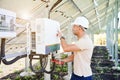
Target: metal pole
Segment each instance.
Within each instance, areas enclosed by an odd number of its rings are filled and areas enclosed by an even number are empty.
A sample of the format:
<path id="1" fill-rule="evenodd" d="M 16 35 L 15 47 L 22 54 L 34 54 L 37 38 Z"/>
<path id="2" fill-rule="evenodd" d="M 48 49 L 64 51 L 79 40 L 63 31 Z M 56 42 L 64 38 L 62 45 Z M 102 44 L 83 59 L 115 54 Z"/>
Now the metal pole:
<path id="1" fill-rule="evenodd" d="M 111 31 L 111 21 L 109 21 L 110 25 L 109 24 L 110 28 L 110 55 L 112 58 L 112 38 L 111 34 L 112 36 Z M 111 18 L 110 17 L 110 19 L 111 19 Z"/>
<path id="2" fill-rule="evenodd" d="M 47 71 L 50 71 L 50 63 L 51 55 L 48 55 L 48 60 L 46 68 Z M 44 73 L 44 80 L 52 80 L 49 78 L 51 78 L 50 74 Z"/>
<path id="3" fill-rule="evenodd" d="M 67 28 L 68 28 L 67 31 L 67 41 L 68 43 L 72 43 L 72 40 L 71 40 L 73 36 L 72 35 L 72 30 L 71 25 L 68 25 Z M 68 75 L 64 77 L 64 80 L 70 80 L 70 79 L 72 72 L 72 62 L 68 62 L 70 63 L 67 63 L 68 67 Z M 72 53 L 71 52 L 67 52 L 67 53 L 69 57 Z M 71 19 L 70 22 L 71 24 Z"/>
<path id="4" fill-rule="evenodd" d="M 26 64 L 26 71 L 28 71 L 29 65 L 29 56 L 31 48 L 30 43 L 31 43 L 30 32 L 30 24 L 28 22 L 27 27 L 27 53 L 26 62 L 25 66 Z"/>
<path id="5" fill-rule="evenodd" d="M 69 62 L 68 65 L 68 75 L 71 75 L 72 71 L 72 62 Z M 68 39 L 68 43 L 71 43 L 71 29 L 69 28 L 67 29 L 68 31 L 68 36 L 67 34 Z M 68 56 L 72 55 L 71 54 L 71 52 L 68 52 Z M 70 25 L 68 26 L 70 27 Z"/>
<path id="6" fill-rule="evenodd" d="M 27 36 L 27 50 L 26 48 L 27 57 L 25 59 L 25 68 L 24 72 L 22 72 L 21 71 L 20 76 L 27 76 L 36 75 L 34 73 L 30 71 L 29 66 L 29 56 L 31 48 L 31 35 L 30 24 L 28 22 L 26 25 L 27 34 L 26 32 Z"/>
<path id="7" fill-rule="evenodd" d="M 118 67 L 118 0 L 115 0 L 115 67 Z"/>
<path id="8" fill-rule="evenodd" d="M 67 28 L 68 32 L 67 30 L 68 34 L 67 36 L 68 40 L 68 43 L 72 43 L 72 36 L 73 38 L 72 33 L 73 35 L 72 30 L 72 26 L 70 25 L 68 25 L 68 30 Z M 72 62 L 69 62 L 68 65 L 68 76 L 71 77 L 72 71 Z M 73 53 L 69 52 L 68 55 L 69 56 Z M 70 22 L 71 24 L 71 20 L 70 18 Z"/>
<path id="9" fill-rule="evenodd" d="M 46 7 L 42 13 L 43 14 L 42 17 L 47 18 L 48 18 L 49 11 L 49 7 Z M 50 71 L 50 61 L 51 55 L 48 55 L 48 62 L 46 68 L 47 71 Z M 50 74 L 44 73 L 44 80 L 50 80 L 51 76 L 50 78 Z M 49 4 L 49 3 L 48 2 L 48 4 Z"/>
<path id="10" fill-rule="evenodd" d="M 108 37 L 109 39 L 108 33 L 109 35 L 108 30 L 109 32 L 108 27 L 108 26 L 107 24 L 106 31 L 106 38 L 107 48 L 109 52 L 109 42 Z"/>
<path id="11" fill-rule="evenodd" d="M 106 39 L 108 51 L 110 56 L 112 55 L 111 52 L 111 43 L 110 30 L 110 24 L 111 26 L 110 21 L 110 15 L 107 20 L 107 23 L 106 27 L 107 25 L 106 30 Z"/>
<path id="12" fill-rule="evenodd" d="M 111 42 L 111 34 L 110 36 L 111 30 L 110 32 L 111 24 L 110 19 L 111 19 L 109 15 L 108 22 L 108 37 L 109 43 L 108 41 L 109 49 L 109 55 L 111 56 L 112 55 L 111 46 L 112 45 Z"/>
<path id="13" fill-rule="evenodd" d="M 112 53 L 112 61 L 116 60 L 115 59 L 115 52 L 114 54 L 115 50 L 115 46 L 114 48 L 115 42 L 114 38 L 115 39 L 114 33 L 115 35 L 115 31 L 114 28 L 115 30 L 114 26 L 115 22 L 114 24 L 114 10 L 112 9 L 111 22 L 111 38 L 112 46 L 111 44 L 112 51 L 111 49 Z"/>
<path id="14" fill-rule="evenodd" d="M 112 60 L 114 60 L 114 18 L 112 13 L 111 25 L 111 35 L 112 47 Z"/>

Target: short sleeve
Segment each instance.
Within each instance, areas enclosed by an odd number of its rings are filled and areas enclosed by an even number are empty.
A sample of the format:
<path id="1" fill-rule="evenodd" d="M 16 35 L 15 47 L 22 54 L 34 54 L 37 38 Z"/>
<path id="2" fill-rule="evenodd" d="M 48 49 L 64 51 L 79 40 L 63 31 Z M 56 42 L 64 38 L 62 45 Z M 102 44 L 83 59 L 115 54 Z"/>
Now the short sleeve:
<path id="1" fill-rule="evenodd" d="M 79 40 L 74 44 L 79 48 L 81 49 L 79 50 L 83 50 L 88 49 L 88 46 L 85 41 L 81 40 Z"/>

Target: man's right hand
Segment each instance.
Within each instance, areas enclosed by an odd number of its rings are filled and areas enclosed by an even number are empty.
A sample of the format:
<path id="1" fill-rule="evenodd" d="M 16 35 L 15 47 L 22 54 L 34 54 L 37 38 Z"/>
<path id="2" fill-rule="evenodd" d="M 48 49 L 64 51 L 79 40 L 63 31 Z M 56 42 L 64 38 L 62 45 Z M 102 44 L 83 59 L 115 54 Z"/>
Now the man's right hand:
<path id="1" fill-rule="evenodd" d="M 61 38 L 63 36 L 61 32 L 59 31 L 58 30 L 57 37 Z"/>
<path id="2" fill-rule="evenodd" d="M 56 60 L 58 59 L 53 59 L 52 62 L 56 63 L 54 64 L 63 65 L 64 63 L 64 61 Z"/>

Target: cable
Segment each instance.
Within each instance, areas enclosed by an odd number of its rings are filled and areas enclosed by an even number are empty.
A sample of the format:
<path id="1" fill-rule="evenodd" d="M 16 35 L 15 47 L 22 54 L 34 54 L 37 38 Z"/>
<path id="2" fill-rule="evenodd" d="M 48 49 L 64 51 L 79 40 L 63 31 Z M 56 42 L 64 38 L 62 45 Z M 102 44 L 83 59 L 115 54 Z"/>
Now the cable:
<path id="1" fill-rule="evenodd" d="M 46 67 L 41 66 L 43 69 L 45 73 L 50 74 L 55 70 L 55 62 L 49 61 L 53 64 L 50 64 L 51 68 L 50 66 L 51 70 L 47 71 L 49 70 L 46 70 Z M 54 59 L 53 53 L 52 55 L 52 59 Z M 46 63 L 48 62 L 48 60 L 45 62 L 43 63 Z M 43 64 L 42 60 L 41 63 L 42 64 Z M 48 58 L 48 55 L 47 56 Z"/>
<path id="2" fill-rule="evenodd" d="M 1 50 L 0 59 L 0 63 L 2 61 L 5 65 L 9 65 L 17 61 L 18 60 L 27 56 L 27 54 L 15 57 L 15 58 L 9 61 L 5 60 L 7 59 L 3 59 L 1 58 L 5 57 L 5 40 L 7 39 L 3 38 L 1 40 Z"/>
<path id="3" fill-rule="evenodd" d="M 35 52 L 31 52 L 30 56 L 29 54 L 30 61 L 29 64 L 30 62 L 30 67 L 33 72 L 37 74 L 40 73 L 44 72 L 44 68 L 46 68 L 47 64 L 48 57 L 43 55 L 35 54 L 33 53 Z M 39 60 L 40 65 L 39 68 L 39 69 L 35 67 L 34 69 L 33 63 L 33 59 L 35 59 Z M 32 56 L 39 56 L 39 58 L 35 58 Z M 44 58 L 44 62 L 43 60 Z M 42 61 L 43 61 L 43 62 L 42 63 Z"/>
<path id="4" fill-rule="evenodd" d="M 46 68 L 48 61 L 48 55 L 44 55 L 36 54 L 32 52 L 31 53 L 29 57 L 30 59 L 30 67 L 33 72 L 37 74 L 40 73 L 44 72 L 50 74 L 54 71 L 55 67 L 55 63 L 53 62 L 52 61 L 51 70 L 50 71 L 46 70 Z M 32 64 L 33 59 L 38 59 L 40 63 L 39 69 L 35 69 L 33 65 L 32 66 L 33 62 Z M 39 56 L 39 58 L 35 58 L 32 56 Z M 53 59 L 54 59 L 53 55 L 52 58 Z"/>

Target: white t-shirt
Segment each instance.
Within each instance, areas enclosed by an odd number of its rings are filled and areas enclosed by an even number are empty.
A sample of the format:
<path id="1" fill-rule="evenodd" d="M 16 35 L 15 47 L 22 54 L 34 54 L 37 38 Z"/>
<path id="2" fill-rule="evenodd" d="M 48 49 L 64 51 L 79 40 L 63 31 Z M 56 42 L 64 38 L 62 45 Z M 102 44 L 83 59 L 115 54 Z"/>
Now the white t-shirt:
<path id="1" fill-rule="evenodd" d="M 90 66 L 91 62 L 91 59 L 93 51 L 93 46 L 94 48 L 92 41 L 86 33 L 85 35 L 78 40 L 75 44 L 76 45 L 80 48 L 80 51 L 74 52 L 74 74 L 78 75 L 79 76 L 85 76 L 83 77 L 91 76 L 92 75 L 92 71 Z"/>

